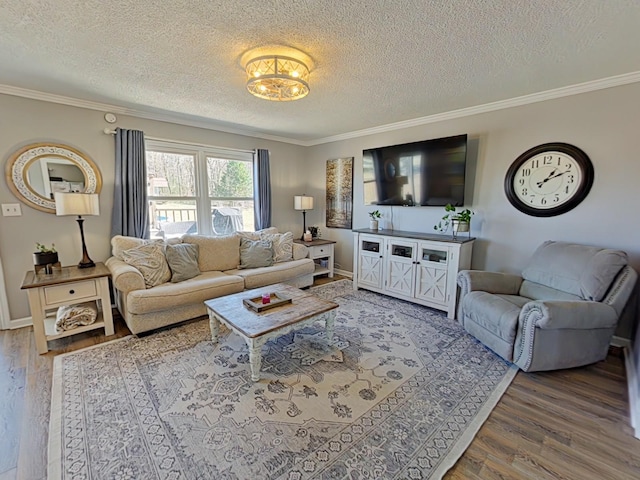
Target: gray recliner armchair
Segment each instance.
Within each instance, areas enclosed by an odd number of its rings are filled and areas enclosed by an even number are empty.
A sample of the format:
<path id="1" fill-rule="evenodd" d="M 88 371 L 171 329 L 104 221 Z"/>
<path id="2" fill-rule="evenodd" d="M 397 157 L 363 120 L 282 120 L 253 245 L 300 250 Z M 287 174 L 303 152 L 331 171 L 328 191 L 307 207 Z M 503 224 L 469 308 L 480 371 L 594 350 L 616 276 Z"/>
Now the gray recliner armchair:
<path id="1" fill-rule="evenodd" d="M 537 249 L 521 275 L 469 270 L 460 271 L 457 278 L 461 293 L 457 319 L 469 333 L 506 360 L 515 364 L 524 371 L 541 371 L 575 367 L 597 362 L 605 358 L 618 321 L 635 285 L 637 274 L 629 265 L 626 252 L 561 242 L 547 241 Z"/>

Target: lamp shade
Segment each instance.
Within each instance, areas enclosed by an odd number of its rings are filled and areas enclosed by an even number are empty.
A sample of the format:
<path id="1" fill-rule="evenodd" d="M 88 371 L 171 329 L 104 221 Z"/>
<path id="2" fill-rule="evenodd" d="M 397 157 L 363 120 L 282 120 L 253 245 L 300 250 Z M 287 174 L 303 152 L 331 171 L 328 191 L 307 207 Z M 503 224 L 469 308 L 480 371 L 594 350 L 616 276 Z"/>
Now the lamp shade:
<path id="1" fill-rule="evenodd" d="M 313 197 L 302 195 L 304 196 L 294 196 L 294 209 L 303 211 L 308 210 L 313 210 Z"/>
<path id="2" fill-rule="evenodd" d="M 56 192 L 54 195 L 56 211 L 56 216 L 77 215 L 99 215 L 99 198 L 98 194 L 77 193 L 68 193 Z"/>

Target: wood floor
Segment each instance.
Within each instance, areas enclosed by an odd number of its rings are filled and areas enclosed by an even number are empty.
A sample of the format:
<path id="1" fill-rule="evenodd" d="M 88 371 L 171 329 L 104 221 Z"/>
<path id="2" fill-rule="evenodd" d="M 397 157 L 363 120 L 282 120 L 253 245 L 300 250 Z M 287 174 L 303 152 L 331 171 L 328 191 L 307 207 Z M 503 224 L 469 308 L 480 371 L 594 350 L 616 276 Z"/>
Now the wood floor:
<path id="1" fill-rule="evenodd" d="M 629 423 L 628 400 L 623 359 L 611 354 L 606 361 L 584 368 L 537 374 L 519 373 L 466 452 L 444 478 L 449 480 L 505 479 L 640 480 L 640 440 L 635 439 Z M 51 351 L 44 355 L 37 355 L 32 327 L 0 332 L 0 480 L 29 480 L 46 478 L 47 444 L 52 366 L 55 355 L 128 335 L 128 331 L 123 321 L 115 314 L 116 336 L 105 338 L 98 330 L 50 342 Z"/>

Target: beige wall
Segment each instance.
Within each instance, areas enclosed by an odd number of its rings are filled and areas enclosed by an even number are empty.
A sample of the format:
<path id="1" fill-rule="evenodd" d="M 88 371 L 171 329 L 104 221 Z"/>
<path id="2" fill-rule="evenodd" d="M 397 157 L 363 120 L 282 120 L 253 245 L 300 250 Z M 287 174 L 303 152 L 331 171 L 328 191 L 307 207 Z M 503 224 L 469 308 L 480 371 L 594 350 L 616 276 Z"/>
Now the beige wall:
<path id="1" fill-rule="evenodd" d="M 393 214 L 393 227 L 398 230 L 433 232 L 433 226 L 443 214 L 443 209 L 434 207 L 376 207 L 363 205 L 362 176 L 362 149 L 467 133 L 470 139 L 466 204 L 478 213 L 472 220 L 472 235 L 477 238 L 473 254 L 473 268 L 509 272 L 519 272 L 538 244 L 548 239 L 570 241 L 622 249 L 629 253 L 632 265 L 640 272 L 640 224 L 638 220 L 640 165 L 638 142 L 640 119 L 640 83 L 513 108 L 312 147 L 307 154 L 309 185 L 307 191 L 318 198 L 317 208 L 308 214 L 308 222 L 324 225 L 324 172 L 327 159 L 354 156 L 354 228 L 368 228 L 367 212 L 377 208 L 383 213 L 384 223 L 389 222 Z M 579 206 L 566 214 L 549 218 L 531 217 L 516 210 L 506 199 L 503 186 L 506 171 L 513 161 L 526 150 L 539 144 L 558 141 L 573 144 L 586 151 L 594 165 L 595 180 L 590 194 Z M 349 230 L 323 228 L 324 237 L 338 241 L 336 258 L 340 269 L 352 271 L 353 239 Z M 631 339 L 632 320 L 627 320 L 619 327 L 618 335 Z"/>
<path id="2" fill-rule="evenodd" d="M 103 187 L 100 196 L 101 215 L 97 217 L 86 217 L 84 226 L 88 251 L 93 261 L 103 261 L 108 258 L 114 178 L 114 137 L 101 132 L 106 127 L 115 128 L 104 121 L 102 112 L 5 95 L 0 95 L 0 159 L 4 168 L 12 152 L 27 144 L 48 141 L 70 145 L 89 155 L 99 167 L 103 178 Z M 36 242 L 57 244 L 61 263 L 68 265 L 77 263 L 81 256 L 80 234 L 74 217 L 60 217 L 39 211 L 22 204 L 22 217 L 0 217 L 0 255 L 3 267 L 11 319 L 16 320 L 30 316 L 26 292 L 19 289 L 26 271 L 33 269 L 32 256 Z M 143 130 L 147 136 L 242 149 L 266 148 L 270 150 L 272 187 L 277 193 L 273 195 L 273 224 L 284 230 L 299 228 L 299 212 L 293 211 L 293 197 L 298 191 L 299 178 L 305 178 L 304 159 L 305 149 L 299 146 L 249 137 L 119 115 L 119 119 L 115 126 Z M 4 177 L 0 189 L 0 203 L 21 203 L 9 190 Z"/>

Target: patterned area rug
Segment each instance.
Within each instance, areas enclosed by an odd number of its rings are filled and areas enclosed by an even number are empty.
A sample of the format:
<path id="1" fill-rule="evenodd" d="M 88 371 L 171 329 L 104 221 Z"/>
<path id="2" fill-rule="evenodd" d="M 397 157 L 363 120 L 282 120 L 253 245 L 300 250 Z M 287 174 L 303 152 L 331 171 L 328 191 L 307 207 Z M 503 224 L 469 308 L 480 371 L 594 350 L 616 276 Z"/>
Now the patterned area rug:
<path id="1" fill-rule="evenodd" d="M 247 348 L 240 337 L 223 328 L 218 345 L 210 342 L 208 320 L 199 320 L 141 338 L 129 337 L 55 358 L 49 445 L 49 479 L 290 479 L 440 479 L 462 454 L 515 375 L 515 370 L 464 332 L 457 323 L 430 309 L 365 291 L 354 292 L 348 279 L 312 289 L 315 294 L 336 301 L 338 305 L 333 343 L 328 345 L 320 322 L 267 343 L 263 348 L 262 380 L 251 382 Z"/>

